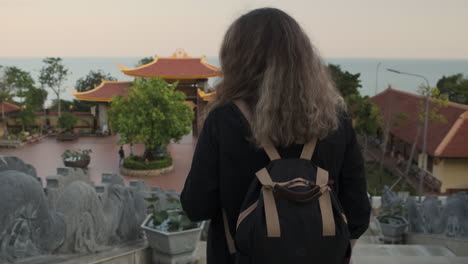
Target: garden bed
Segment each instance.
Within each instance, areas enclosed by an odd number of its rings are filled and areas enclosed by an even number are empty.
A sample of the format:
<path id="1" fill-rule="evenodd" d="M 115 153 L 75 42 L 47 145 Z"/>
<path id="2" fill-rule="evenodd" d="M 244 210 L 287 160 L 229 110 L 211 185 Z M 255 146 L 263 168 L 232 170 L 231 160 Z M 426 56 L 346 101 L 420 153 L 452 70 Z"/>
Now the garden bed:
<path id="1" fill-rule="evenodd" d="M 77 139 L 78 137 L 78 135 L 76 134 L 66 133 L 62 133 L 57 135 L 57 140 L 60 141 L 72 141 Z"/>
<path id="2" fill-rule="evenodd" d="M 123 175 L 133 177 L 140 177 L 157 176 L 165 174 L 173 170 L 172 157 L 165 157 L 161 159 L 153 161 L 145 161 L 142 157 L 138 156 L 131 156 L 126 158 L 125 158 L 123 166 L 120 170 L 120 173 Z"/>
<path id="3" fill-rule="evenodd" d="M 0 147 L 12 148 L 16 148 L 20 146 L 24 145 L 24 142 L 20 140 L 13 140 L 4 139 L 0 140 Z"/>

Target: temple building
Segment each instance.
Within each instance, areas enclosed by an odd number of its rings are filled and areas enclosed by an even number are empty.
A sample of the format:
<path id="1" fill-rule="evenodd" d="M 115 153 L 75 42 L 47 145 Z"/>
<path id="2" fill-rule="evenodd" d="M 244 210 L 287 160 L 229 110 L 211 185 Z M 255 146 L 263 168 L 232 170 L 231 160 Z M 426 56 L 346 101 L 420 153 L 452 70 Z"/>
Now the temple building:
<path id="1" fill-rule="evenodd" d="M 422 147 L 423 143 L 422 132 L 416 145 L 417 153 L 414 158 L 414 163 L 421 167 L 423 158 L 427 160 L 427 164 L 426 171 L 429 175 L 434 177 L 442 183 L 440 191 L 449 193 L 468 189 L 468 105 L 459 104 L 451 102 L 448 102 L 447 106 L 439 109 L 438 113 L 443 116 L 445 120 L 441 122 L 432 121 L 428 123 L 427 144 L 427 155 L 422 155 Z M 406 159 L 410 156 L 411 147 L 415 139 L 418 128 L 418 107 L 423 104 L 425 99 L 423 96 L 402 91 L 390 87 L 370 99 L 380 108 L 384 121 L 395 122 L 395 116 L 401 113 L 407 115 L 407 119 L 399 122 L 390 128 L 389 149 L 395 152 L 400 152 Z"/>
<path id="2" fill-rule="evenodd" d="M 198 121 L 202 119 L 198 117 L 202 114 L 198 107 L 200 101 L 205 102 L 203 98 L 200 98 L 200 90 L 203 94 L 207 91 L 208 83 L 208 78 L 220 76 L 220 69 L 206 61 L 206 57 L 191 57 L 184 51 L 179 48 L 171 57 L 160 57 L 156 56 L 152 62 L 133 68 L 129 69 L 124 66 L 120 66 L 120 70 L 127 76 L 146 78 L 154 78 L 159 77 L 163 78 L 166 82 L 171 83 L 178 81 L 177 89 L 185 93 L 187 102 L 196 113 L 193 125 L 193 132 L 196 136 L 199 130 Z M 101 130 L 109 128 L 107 112 L 113 97 L 117 95 L 126 96 L 128 93 L 126 89 L 130 86 L 131 82 L 123 82 L 103 80 L 100 85 L 91 90 L 83 92 L 72 91 L 73 95 L 79 100 L 86 101 L 99 102 L 93 111 L 97 119 L 98 126 Z"/>

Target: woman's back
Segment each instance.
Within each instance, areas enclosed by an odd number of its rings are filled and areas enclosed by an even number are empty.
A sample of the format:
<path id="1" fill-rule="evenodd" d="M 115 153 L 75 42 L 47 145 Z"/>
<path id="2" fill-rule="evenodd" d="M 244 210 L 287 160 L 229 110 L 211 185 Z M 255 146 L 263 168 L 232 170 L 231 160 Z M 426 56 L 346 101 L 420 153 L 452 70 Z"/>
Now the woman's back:
<path id="1" fill-rule="evenodd" d="M 249 187 L 258 171 L 269 164 L 269 158 L 260 146 L 271 145 L 276 146 L 281 157 L 299 157 L 303 144 L 319 138 L 311 163 L 328 171 L 330 181 L 325 180 L 319 189 L 326 193 L 319 198 L 320 205 L 330 195 L 328 185 L 337 193 L 348 219 L 351 239 L 356 239 L 366 230 L 369 220 L 369 203 L 367 199 L 363 160 L 349 119 L 345 118 L 346 107 L 343 99 L 335 87 L 325 64 L 298 23 L 283 11 L 272 8 L 260 8 L 244 14 L 231 24 L 225 35 L 220 52 L 222 75 L 216 86 L 216 95 L 209 105 L 209 113 L 198 141 L 191 168 L 181 198 L 183 206 L 191 220 L 202 220 L 211 219 L 208 241 L 208 264 L 234 263 L 228 250 L 223 222 L 223 209 L 227 216 L 228 228 L 227 237 L 235 235 L 237 218 Z M 269 201 L 267 218 L 275 228 L 267 227 L 270 235 L 278 235 L 278 214 L 271 210 L 276 201 L 271 191 L 275 184 L 270 182 L 270 186 L 262 186 L 262 193 L 269 193 L 259 198 L 256 212 L 261 212 L 263 197 Z M 233 102 L 245 102 L 245 112 L 250 112 L 249 123 Z M 295 218 L 310 224 L 309 218 L 299 216 Z M 348 238 L 340 237 L 339 244 L 347 243 Z M 330 213 L 330 198 L 327 203 L 326 212 Z M 301 209 L 311 215 L 307 206 Z M 345 225 L 342 217 L 339 223 Z M 308 255 L 304 260 L 309 263 Z M 320 224 L 327 222 L 320 219 Z"/>
<path id="2" fill-rule="evenodd" d="M 222 217 L 222 209 L 226 209 L 230 232 L 235 233 L 237 219 L 247 191 L 255 176 L 256 172 L 265 167 L 270 161 L 266 153 L 250 140 L 252 136 L 249 124 L 236 105 L 230 103 L 218 107 L 210 112 L 206 120 L 196 148 L 190 173 L 188 177 L 181 197 L 184 208 L 193 220 L 212 219 L 208 241 L 208 263 L 230 263 L 234 260 L 229 256 Z M 325 138 L 318 141 L 311 163 L 328 171 L 333 189 L 338 196 L 348 219 L 351 239 L 357 239 L 367 228 L 369 220 L 369 205 L 367 199 L 363 159 L 351 125 L 351 121 L 342 115 L 339 119 L 339 128 Z M 298 158 L 302 150 L 302 145 L 292 145 L 285 148 L 277 148 L 282 158 Z"/>

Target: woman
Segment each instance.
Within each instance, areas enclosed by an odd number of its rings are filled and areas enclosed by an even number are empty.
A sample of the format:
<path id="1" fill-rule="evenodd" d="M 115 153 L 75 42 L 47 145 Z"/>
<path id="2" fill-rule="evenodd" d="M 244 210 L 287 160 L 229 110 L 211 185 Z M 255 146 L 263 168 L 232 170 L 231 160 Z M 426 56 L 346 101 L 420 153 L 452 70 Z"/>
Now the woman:
<path id="1" fill-rule="evenodd" d="M 344 101 L 332 82 L 326 67 L 306 35 L 296 21 L 284 12 L 274 8 L 262 8 L 250 12 L 237 19 L 229 28 L 224 38 L 219 56 L 223 73 L 199 138 L 193 159 L 191 170 L 187 178 L 181 198 L 183 207 L 192 221 L 211 220 L 207 246 L 207 264 L 234 263 L 234 257 L 229 252 L 223 224 L 223 209 L 226 214 L 230 233 L 234 236 L 237 221 L 245 195 L 257 172 L 269 163 L 270 159 L 260 146 L 261 142 L 270 141 L 278 150 L 282 157 L 299 157 L 303 144 L 315 137 L 319 138 L 311 162 L 328 171 L 333 191 L 337 194 L 347 218 L 350 237 L 354 243 L 368 227 L 370 208 L 367 196 L 363 159 L 350 121 L 346 116 Z M 242 100 L 252 114 L 249 123 L 235 104 L 234 100 Z"/>

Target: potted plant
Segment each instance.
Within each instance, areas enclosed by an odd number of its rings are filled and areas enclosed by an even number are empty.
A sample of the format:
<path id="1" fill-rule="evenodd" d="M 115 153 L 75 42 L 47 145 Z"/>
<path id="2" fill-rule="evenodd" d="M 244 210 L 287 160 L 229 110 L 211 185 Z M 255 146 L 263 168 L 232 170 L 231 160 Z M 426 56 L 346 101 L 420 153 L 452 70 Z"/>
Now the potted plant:
<path id="1" fill-rule="evenodd" d="M 92 152 L 90 148 L 85 150 L 76 150 L 78 151 L 71 150 L 67 150 L 62 154 L 62 158 L 65 166 L 70 167 L 83 168 L 85 168 L 89 165 L 90 161 L 90 155 L 88 155 Z"/>
<path id="2" fill-rule="evenodd" d="M 194 263 L 196 259 L 195 252 L 205 222 L 198 223 L 190 221 L 186 214 L 182 211 L 179 199 L 175 198 L 168 198 L 168 203 L 167 210 L 158 210 L 158 204 L 159 198 L 153 194 L 152 196 L 144 199 L 149 203 L 148 210 L 149 214 L 141 226 L 145 233 L 149 244 L 153 251 L 153 263 Z"/>
<path id="3" fill-rule="evenodd" d="M 65 130 L 58 134 L 57 139 L 58 140 L 64 141 L 68 141 L 77 139 L 78 136 L 73 132 L 73 129 L 78 119 L 76 116 L 69 112 L 65 112 L 59 117 L 58 121 L 58 125 L 59 127 L 64 129 Z"/>
<path id="4" fill-rule="evenodd" d="M 377 216 L 377 220 L 379 223 L 382 234 L 385 241 L 395 242 L 403 240 L 403 236 L 406 232 L 408 225 L 408 220 L 404 217 L 406 210 L 402 203 L 394 203 L 383 208 L 379 216 Z"/>

